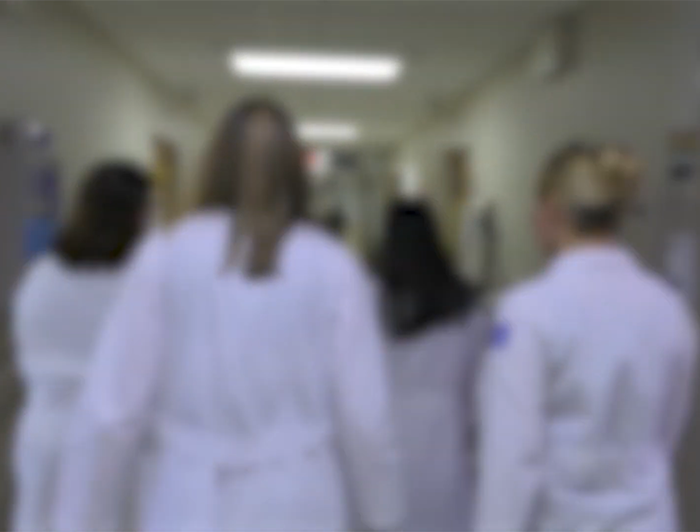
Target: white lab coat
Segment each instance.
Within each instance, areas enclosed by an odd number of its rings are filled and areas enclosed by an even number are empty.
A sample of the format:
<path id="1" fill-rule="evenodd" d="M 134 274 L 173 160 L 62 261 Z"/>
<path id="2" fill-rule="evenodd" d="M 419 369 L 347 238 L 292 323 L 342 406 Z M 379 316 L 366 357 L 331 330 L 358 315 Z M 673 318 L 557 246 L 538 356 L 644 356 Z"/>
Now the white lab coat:
<path id="1" fill-rule="evenodd" d="M 398 526 L 401 512 L 399 470 L 391 426 L 382 346 L 370 284 L 355 259 L 330 237 L 303 223 L 291 229 L 280 247 L 277 273 L 269 279 L 251 279 L 238 270 L 225 269 L 232 224 L 228 213 L 214 211 L 191 216 L 167 232 L 150 238 L 141 249 L 97 349 L 96 358 L 65 455 L 55 522 L 58 531 L 118 529 L 113 505 L 140 444 L 147 447 L 136 529 L 147 531 L 330 531 L 348 528 L 346 483 L 364 527 L 383 529 Z"/>
<path id="2" fill-rule="evenodd" d="M 679 296 L 637 262 L 630 252 L 620 247 L 600 245 L 580 248 L 560 255 L 543 275 L 507 294 L 502 301 L 490 351 L 485 362 L 481 402 L 480 483 L 477 511 L 477 531 L 549 530 L 554 531 L 677 531 L 672 468 L 673 455 L 688 414 L 697 343 L 695 322 Z"/>
<path id="3" fill-rule="evenodd" d="M 18 531 L 49 531 L 51 510 L 57 477 L 59 456 L 65 426 L 74 409 L 76 398 L 82 386 L 83 378 L 93 352 L 97 332 L 115 296 L 121 280 L 120 270 L 74 270 L 64 265 L 56 255 L 48 254 L 32 263 L 20 283 L 13 299 L 12 326 L 15 359 L 25 389 L 23 405 L 19 414 L 15 435 L 13 456 L 14 500 L 12 529 Z"/>
<path id="4" fill-rule="evenodd" d="M 487 312 L 481 309 L 474 309 L 469 313 L 435 325 L 415 335 L 393 341 L 390 348 L 395 408 L 407 505 L 403 530 L 407 532 L 454 532 L 471 530 L 475 477 L 475 387 L 477 371 L 490 329 L 490 320 Z"/>

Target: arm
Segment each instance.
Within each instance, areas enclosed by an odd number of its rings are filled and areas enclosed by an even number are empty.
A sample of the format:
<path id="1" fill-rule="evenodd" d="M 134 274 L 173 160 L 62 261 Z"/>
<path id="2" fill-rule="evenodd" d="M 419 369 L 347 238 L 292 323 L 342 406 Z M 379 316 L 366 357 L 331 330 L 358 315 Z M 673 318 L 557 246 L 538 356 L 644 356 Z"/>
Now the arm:
<path id="1" fill-rule="evenodd" d="M 676 354 L 668 385 L 670 390 L 671 397 L 667 405 L 666 421 L 667 425 L 666 435 L 667 439 L 666 446 L 671 455 L 676 451 L 688 423 L 693 407 L 693 392 L 696 375 L 696 359 L 698 355 L 698 335 L 697 326 L 690 311 L 686 311 L 683 317 L 675 321 L 678 330 L 674 332 L 678 342 Z"/>
<path id="2" fill-rule="evenodd" d="M 460 381 L 459 397 L 463 410 L 464 444 L 463 448 L 468 455 L 470 464 L 477 456 L 477 437 L 478 433 L 476 409 L 477 405 L 477 389 L 481 371 L 489 345 L 492 326 L 492 318 L 490 309 L 475 308 L 465 323 L 465 349 L 459 362 Z"/>
<path id="3" fill-rule="evenodd" d="M 480 438 L 479 447 L 480 457 L 477 502 L 476 531 L 516 531 L 533 530 L 536 525 L 534 521 L 542 482 L 544 465 L 544 414 L 545 372 L 541 342 L 527 318 L 526 309 L 519 312 L 514 306 L 504 305 L 498 313 L 490 348 L 483 368 L 479 406 Z"/>
<path id="4" fill-rule="evenodd" d="M 398 529 L 402 516 L 402 500 L 400 490 L 398 455 L 395 446 L 383 345 L 375 300 L 371 286 L 358 267 L 342 285 L 336 324 L 333 374 L 337 422 L 340 446 L 345 460 L 351 495 L 359 512 L 360 524 L 372 530 Z"/>
<path id="5" fill-rule="evenodd" d="M 120 529 L 124 525 L 119 523 L 125 488 L 144 426 L 150 416 L 159 366 L 161 305 L 160 236 L 146 241 L 131 265 L 121 294 L 98 341 L 94 361 L 87 376 L 82 397 L 66 441 L 57 490 L 54 522 L 56 530 L 65 531 Z"/>
<path id="6" fill-rule="evenodd" d="M 55 487 L 58 454 L 55 433 L 52 426 L 46 426 L 46 419 L 37 418 L 34 412 L 30 413 L 28 418 L 25 409 L 20 409 L 20 414 L 12 440 L 12 452 L 11 456 L 14 493 L 11 527 L 13 531 L 22 531 L 45 530 L 49 528 L 47 513 L 52 504 Z M 20 375 L 25 396 L 32 393 L 31 386 L 34 366 L 46 364 L 44 357 L 38 357 L 37 348 L 33 346 L 31 341 L 39 331 L 40 324 L 35 317 L 37 308 L 48 298 L 44 290 L 33 290 L 41 283 L 42 275 L 37 267 L 37 263 L 33 263 L 23 277 L 11 300 L 10 326 L 12 338 L 12 349 L 14 366 Z M 16 407 L 17 402 L 9 401 L 9 406 Z M 56 402 L 56 409 L 60 411 L 62 405 Z M 52 403 L 48 402 L 46 408 L 51 408 Z M 33 294 L 40 291 L 40 298 Z M 10 418 L 14 413 L 7 412 Z"/>

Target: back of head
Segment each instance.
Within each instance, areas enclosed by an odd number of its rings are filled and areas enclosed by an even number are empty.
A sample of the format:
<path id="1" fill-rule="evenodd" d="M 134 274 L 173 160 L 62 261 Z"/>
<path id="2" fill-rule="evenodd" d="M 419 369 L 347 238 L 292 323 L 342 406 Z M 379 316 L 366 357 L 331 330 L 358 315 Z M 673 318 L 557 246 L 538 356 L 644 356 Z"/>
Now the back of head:
<path id="1" fill-rule="evenodd" d="M 416 285 L 420 283 L 427 283 L 430 277 L 434 280 L 444 277 L 448 266 L 439 243 L 436 229 L 432 218 L 426 205 L 420 203 L 402 202 L 394 205 L 388 217 L 384 248 L 385 264 L 385 279 L 387 283 L 396 286 Z"/>
<path id="2" fill-rule="evenodd" d="M 552 199 L 558 202 L 568 215 L 575 230 L 581 234 L 598 233 L 606 233 L 615 230 L 635 193 L 641 176 L 641 164 L 629 151 L 615 146 L 605 146 L 601 147 L 578 143 L 569 145 L 555 153 L 546 166 L 540 181 L 539 195 L 541 199 Z"/>
<path id="3" fill-rule="evenodd" d="M 61 229 L 54 249 L 63 261 L 74 266 L 116 266 L 124 259 L 140 235 L 145 225 L 150 185 L 146 173 L 130 163 L 120 162 L 107 162 L 97 166 L 89 172 L 78 193 L 76 204 L 67 224 Z"/>
<path id="4" fill-rule="evenodd" d="M 242 262 L 250 276 L 265 276 L 274 271 L 278 245 L 287 228 L 296 220 L 304 216 L 306 205 L 306 181 L 303 171 L 302 152 L 291 121 L 281 107 L 267 100 L 255 99 L 242 102 L 227 114 L 212 143 L 203 178 L 203 192 L 199 204 L 199 208 L 222 208 L 236 211 L 236 222 L 229 257 L 229 264 Z"/>
<path id="5" fill-rule="evenodd" d="M 452 269 L 439 241 L 435 227 L 427 206 L 419 203 L 398 203 L 390 212 L 385 235 L 380 268 L 384 287 L 384 301 L 387 320 L 393 333 L 400 336 L 421 330 L 429 325 L 465 310 L 473 295 L 466 285 L 460 281 Z"/>

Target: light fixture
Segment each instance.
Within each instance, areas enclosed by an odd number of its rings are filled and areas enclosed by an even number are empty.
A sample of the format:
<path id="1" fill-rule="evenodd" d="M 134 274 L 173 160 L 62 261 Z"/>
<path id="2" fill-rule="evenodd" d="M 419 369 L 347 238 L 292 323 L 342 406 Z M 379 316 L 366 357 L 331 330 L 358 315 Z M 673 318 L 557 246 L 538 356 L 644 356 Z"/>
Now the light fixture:
<path id="1" fill-rule="evenodd" d="M 257 50 L 234 50 L 229 57 L 229 66 L 232 72 L 243 77 L 291 80 L 367 84 L 388 84 L 397 80 L 402 73 L 403 65 L 401 60 L 391 56 L 314 53 L 277 52 Z"/>
<path id="2" fill-rule="evenodd" d="M 359 137 L 359 129 L 355 124 L 338 122 L 303 122 L 298 126 L 297 130 L 300 137 L 304 142 L 351 142 L 356 141 Z"/>

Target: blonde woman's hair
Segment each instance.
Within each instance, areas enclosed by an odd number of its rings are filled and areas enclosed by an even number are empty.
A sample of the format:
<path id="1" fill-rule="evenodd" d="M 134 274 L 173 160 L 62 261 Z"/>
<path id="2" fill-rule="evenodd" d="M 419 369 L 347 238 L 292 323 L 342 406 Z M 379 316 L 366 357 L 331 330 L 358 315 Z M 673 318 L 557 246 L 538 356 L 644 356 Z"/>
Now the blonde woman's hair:
<path id="1" fill-rule="evenodd" d="M 576 228 L 582 232 L 596 232 L 614 230 L 637 191 L 642 172 L 642 166 L 639 160 L 628 150 L 612 145 L 599 147 L 585 144 L 572 144 L 556 152 L 545 167 L 539 183 L 539 198 L 557 200 L 570 216 Z"/>

